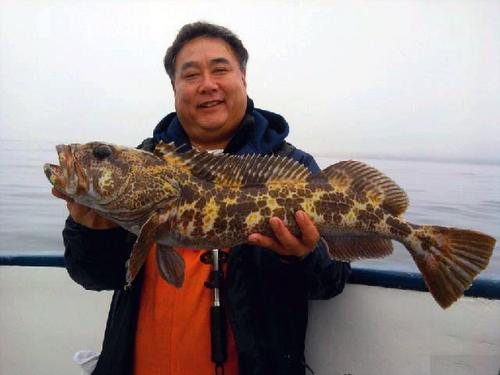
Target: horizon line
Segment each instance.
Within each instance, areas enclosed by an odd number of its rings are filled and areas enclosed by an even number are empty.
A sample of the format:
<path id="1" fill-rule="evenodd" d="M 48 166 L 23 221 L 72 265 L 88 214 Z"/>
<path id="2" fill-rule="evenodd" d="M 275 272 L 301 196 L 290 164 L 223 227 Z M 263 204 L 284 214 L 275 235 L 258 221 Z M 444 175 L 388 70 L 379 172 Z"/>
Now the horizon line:
<path id="1" fill-rule="evenodd" d="M 309 153 L 315 157 L 332 158 L 338 158 L 342 160 L 357 159 L 393 160 L 401 161 L 424 162 L 456 163 L 482 165 L 500 165 L 500 158 L 496 159 L 492 159 L 464 157 L 437 156 L 411 155 L 395 155 L 379 153 L 339 152 L 315 152 L 309 149 Z M 54 140 L 40 138 L 22 139 L 7 137 L 5 138 L 0 135 L 0 141 L 13 142 L 25 142 L 29 141 L 44 142 L 57 142 Z"/>

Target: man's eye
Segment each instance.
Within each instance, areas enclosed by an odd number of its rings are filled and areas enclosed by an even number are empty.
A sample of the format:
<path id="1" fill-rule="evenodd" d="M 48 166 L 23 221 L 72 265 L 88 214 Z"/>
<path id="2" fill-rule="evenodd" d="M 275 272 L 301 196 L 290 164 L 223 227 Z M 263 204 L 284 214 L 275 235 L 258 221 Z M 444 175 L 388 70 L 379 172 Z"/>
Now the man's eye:
<path id="1" fill-rule="evenodd" d="M 228 69 L 224 67 L 214 68 L 214 73 L 218 74 L 222 74 L 227 72 L 228 70 Z"/>
<path id="2" fill-rule="evenodd" d="M 199 73 L 186 73 L 184 77 L 188 79 L 190 79 L 195 78 L 199 76 Z"/>

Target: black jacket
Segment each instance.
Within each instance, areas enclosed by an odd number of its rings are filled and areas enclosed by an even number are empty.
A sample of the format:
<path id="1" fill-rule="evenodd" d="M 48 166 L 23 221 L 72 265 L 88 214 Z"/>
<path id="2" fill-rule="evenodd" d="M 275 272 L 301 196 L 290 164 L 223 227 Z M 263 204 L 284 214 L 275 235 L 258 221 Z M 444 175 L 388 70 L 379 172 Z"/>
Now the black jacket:
<path id="1" fill-rule="evenodd" d="M 235 338 L 241 375 L 251 374 L 300 375 L 305 373 L 304 345 L 307 322 L 307 299 L 325 299 L 333 297 L 341 292 L 350 273 L 349 263 L 330 261 L 323 246 L 319 246 L 305 260 L 294 263 L 285 263 L 275 253 L 263 248 L 242 244 L 230 250 L 225 285 L 225 298 L 229 319 Z M 90 230 L 68 218 L 63 233 L 66 267 L 71 277 L 85 288 L 95 290 L 115 290 L 111 304 L 100 359 L 93 374 L 123 375 L 132 373 L 135 336 L 143 274 L 140 273 L 130 289 L 124 292 L 125 276 L 125 264 L 136 237 L 121 228 L 106 230 Z M 253 104 L 250 100 L 247 113 L 238 131 L 224 151 L 237 154 L 252 153 L 286 153 L 315 172 L 320 170 L 311 156 L 283 142 L 288 130 L 288 125 L 282 117 L 273 113 L 253 108 Z M 154 138 L 142 143 L 142 148 L 152 148 L 160 139 L 190 148 L 188 139 L 175 115 L 171 113 L 155 128 Z"/>

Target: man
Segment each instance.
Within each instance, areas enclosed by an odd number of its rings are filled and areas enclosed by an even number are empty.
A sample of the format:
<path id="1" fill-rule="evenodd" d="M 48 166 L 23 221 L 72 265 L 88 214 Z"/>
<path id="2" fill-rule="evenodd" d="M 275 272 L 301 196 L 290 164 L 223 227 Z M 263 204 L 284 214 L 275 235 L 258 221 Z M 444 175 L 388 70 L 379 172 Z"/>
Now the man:
<path id="1" fill-rule="evenodd" d="M 213 292 L 204 286 L 210 274 L 211 268 L 200 260 L 200 251 L 177 249 L 187 263 L 183 288 L 177 289 L 158 278 L 153 248 L 142 271 L 129 290 L 122 290 L 125 283 L 125 267 L 135 236 L 53 190 L 56 196 L 67 200 L 70 214 L 63 232 L 67 269 L 73 279 L 88 289 L 100 290 L 109 289 L 115 290 L 110 310 L 101 354 L 94 374 L 198 374 L 213 373 L 214 367 L 210 360 L 210 341 L 209 312 Z M 331 261 L 319 239 L 319 234 L 314 224 L 304 212 L 298 211 L 295 216 L 302 233 L 300 237 L 293 236 L 279 218 L 271 218 L 270 224 L 275 234 L 274 238 L 253 233 L 248 239 L 249 243 L 230 249 L 225 270 L 225 286 L 223 293 L 228 315 L 228 357 L 224 365 L 225 374 L 304 374 L 306 367 L 304 351 L 308 298 L 330 298 L 341 292 L 350 272 L 350 264 Z M 212 24 L 199 22 L 183 26 L 163 60 L 174 91 L 176 112 L 168 115 L 155 128 L 152 138 L 145 140 L 140 147 L 150 150 L 161 140 L 213 152 L 219 150 L 233 154 L 265 154 L 276 153 L 293 158 L 315 172 L 320 171 L 311 156 L 284 142 L 289 127 L 281 115 L 255 108 L 246 93 L 246 66 L 248 54 L 240 40 L 228 29 Z"/>

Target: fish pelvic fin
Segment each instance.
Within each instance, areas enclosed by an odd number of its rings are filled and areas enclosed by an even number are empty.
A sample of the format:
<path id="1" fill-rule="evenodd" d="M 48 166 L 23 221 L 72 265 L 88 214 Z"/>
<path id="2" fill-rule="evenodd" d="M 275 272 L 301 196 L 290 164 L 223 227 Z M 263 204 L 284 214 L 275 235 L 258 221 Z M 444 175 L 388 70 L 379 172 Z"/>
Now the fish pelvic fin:
<path id="1" fill-rule="evenodd" d="M 182 287 L 184 281 L 184 277 L 185 263 L 183 258 L 171 247 L 159 244 L 158 243 L 156 254 L 157 264 L 160 276 L 167 282 L 178 288 Z"/>
<path id="2" fill-rule="evenodd" d="M 398 216 L 405 212 L 409 204 L 409 200 L 405 192 L 391 179 L 376 169 L 364 163 L 358 161 L 351 160 L 339 162 L 324 169 L 318 176 L 324 176 L 332 186 L 346 190 L 350 189 L 355 192 L 363 194 L 367 198 L 376 206 L 381 206 L 395 216 Z"/>
<path id="3" fill-rule="evenodd" d="M 487 267 L 495 245 L 496 239 L 488 235 L 476 231 L 436 226 L 420 226 L 405 244 L 423 275 L 424 280 L 431 294 L 443 309 L 447 308 L 463 295 L 465 291 L 470 287 L 474 278 Z"/>
<path id="4" fill-rule="evenodd" d="M 381 258 L 390 255 L 393 251 L 392 241 L 390 239 L 382 238 L 376 235 L 350 235 L 334 236 L 322 235 L 321 239 L 328 245 L 328 252 L 331 259 L 341 261 L 348 262 L 362 259 Z"/>

